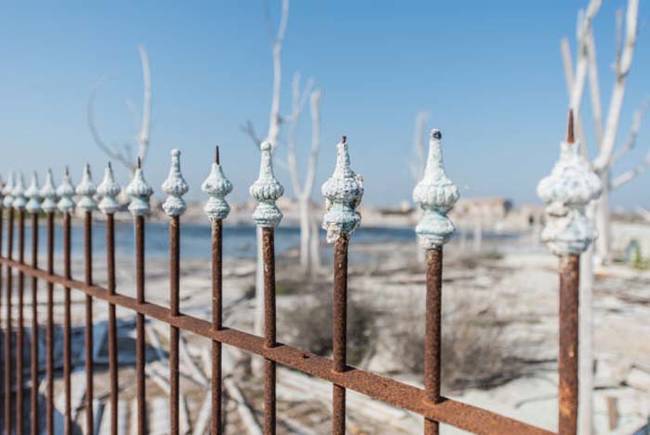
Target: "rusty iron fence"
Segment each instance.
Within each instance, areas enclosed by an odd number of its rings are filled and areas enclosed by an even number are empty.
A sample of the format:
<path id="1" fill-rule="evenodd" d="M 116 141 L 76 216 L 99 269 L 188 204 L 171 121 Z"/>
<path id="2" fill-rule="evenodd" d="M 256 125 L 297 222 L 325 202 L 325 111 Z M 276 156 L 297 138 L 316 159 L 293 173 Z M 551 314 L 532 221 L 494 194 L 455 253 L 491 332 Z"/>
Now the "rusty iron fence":
<path id="1" fill-rule="evenodd" d="M 43 426 L 49 434 L 54 433 L 55 314 L 54 293 L 63 292 L 63 336 L 64 432 L 69 435 L 73 430 L 71 394 L 71 291 L 85 294 L 85 372 L 87 387 L 85 398 L 85 433 L 93 433 L 93 308 L 108 310 L 109 419 L 112 434 L 118 433 L 118 354 L 116 324 L 116 306 L 136 313 L 136 363 L 137 433 L 147 433 L 145 373 L 145 318 L 155 319 L 169 325 L 170 433 L 179 434 L 179 331 L 185 331 L 211 340 L 212 371 L 211 376 L 211 434 L 222 434 L 222 346 L 231 346 L 264 358 L 263 433 L 274 434 L 276 423 L 276 365 L 288 367 L 332 384 L 332 434 L 345 433 L 346 389 L 423 416 L 424 434 L 437 434 L 441 423 L 479 434 L 545 434 L 549 431 L 441 395 L 441 356 L 443 245 L 454 229 L 426 224 L 446 222 L 446 214 L 458 197 L 443 172 L 439 146 L 440 133 L 434 132 L 424 184 L 413 195 L 426 216 L 417 229 L 426 253 L 426 343 L 422 353 L 424 361 L 423 388 L 349 366 L 346 360 L 346 335 L 349 235 L 359 223 L 356 209 L 363 191 L 360 178 L 350 170 L 346 140 L 339 144 L 337 168 L 322 190 L 329 204 L 325 222 L 329 241 L 334 242 L 333 281 L 333 353 L 331 359 L 276 341 L 274 228 L 282 217 L 274 202 L 283 192 L 272 173 L 270 147 L 263 145 L 260 177 L 250 192 L 261 203 L 254 217 L 261 230 L 264 285 L 264 335 L 259 337 L 222 324 L 222 227 L 229 210 L 224 198 L 233 187 L 223 174 L 218 157 L 202 189 L 211 197 L 206 208 L 211 224 L 212 322 L 182 313 L 180 302 L 180 218 L 186 206 L 181 198 L 188 188 L 180 173 L 179 153 L 175 151 L 170 177 L 162 189 L 170 195 L 163 208 L 169 216 L 169 307 L 147 301 L 145 277 L 145 235 L 149 196 L 153 193 L 138 168 L 128 189 L 135 236 L 134 254 L 136 298 L 120 294 L 115 283 L 115 214 L 121 211 L 115 199 L 120 191 L 109 166 L 99 192 L 104 221 L 94 221 L 96 192 L 87 167 L 80 185 L 73 189 L 67 173 L 58 191 L 54 189 L 50 173 L 42 190 L 35 183 L 24 193 L 22 179 L 8 183 L 0 213 L 0 274 L 4 274 L 2 302 L 4 309 L 3 401 L 5 434 L 23 434 L 28 424 L 33 435 Z M 560 254 L 559 280 L 559 434 L 576 434 L 577 408 L 577 376 L 579 251 Z M 83 254 L 85 269 L 83 276 L 71 276 L 73 208 L 76 193 L 83 222 Z M 93 272 L 93 225 L 105 225 L 106 288 L 96 284 Z M 25 310 L 31 308 L 31 367 L 26 368 L 23 349 L 26 335 Z M 45 335 L 45 374 L 39 373 L 39 333 Z M 45 381 L 45 415 L 38 413 L 39 382 Z M 40 230 L 45 232 L 45 268 L 38 263 Z M 31 254 L 26 258 L 25 220 L 31 217 Z M 62 250 L 55 250 L 56 225 L 61 225 Z M 55 273 L 54 263 L 62 261 L 63 274 Z M 31 307 L 25 302 L 24 295 L 31 290 Z M 43 297 L 46 310 L 37 309 Z M 39 226 L 40 218 L 45 218 L 45 226 Z M 31 412 L 25 413 L 29 399 Z M 44 294 L 38 283 L 45 283 Z"/>

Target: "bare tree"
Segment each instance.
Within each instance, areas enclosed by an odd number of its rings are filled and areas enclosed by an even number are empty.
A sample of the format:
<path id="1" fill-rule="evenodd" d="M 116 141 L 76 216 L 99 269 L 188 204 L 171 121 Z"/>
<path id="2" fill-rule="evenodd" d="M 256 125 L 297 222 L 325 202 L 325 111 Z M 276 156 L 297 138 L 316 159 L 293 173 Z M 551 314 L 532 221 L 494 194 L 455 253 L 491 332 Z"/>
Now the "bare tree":
<path id="1" fill-rule="evenodd" d="M 138 50 L 142 68 L 144 93 L 143 98 L 142 113 L 138 115 L 132 102 L 128 101 L 126 103 L 127 107 L 132 114 L 135 120 L 136 130 L 135 142 L 137 146 L 137 154 L 133 156 L 133 149 L 132 142 L 127 142 L 119 146 L 116 144 L 110 144 L 103 139 L 99 132 L 95 121 L 94 106 L 97 92 L 104 80 L 101 80 L 93 89 L 89 98 L 87 108 L 87 123 L 93 138 L 96 144 L 109 158 L 118 162 L 130 171 L 133 172 L 137 166 L 136 162 L 139 158 L 142 165 L 145 162 L 150 142 L 152 98 L 151 74 L 149 58 L 146 50 L 143 45 L 139 45 Z"/>
<path id="2" fill-rule="evenodd" d="M 638 0 L 628 0 L 624 19 L 622 10 L 617 12 L 616 53 L 614 65 L 614 82 L 606 117 L 603 119 L 599 78 L 596 59 L 596 46 L 593 31 L 593 20 L 602 6 L 602 0 L 591 0 L 585 11 L 580 11 L 578 15 L 576 38 L 576 62 L 574 70 L 569 42 L 566 38 L 562 40 L 561 47 L 565 76 L 570 103 L 576 117 L 576 125 L 583 151 L 587 156 L 589 152 L 580 113 L 580 109 L 585 86 L 588 81 L 594 130 L 596 156 L 592 159 L 593 168 L 600 177 L 603 185 L 602 198 L 587 211 L 595 219 L 599 235 L 595 247 L 590 248 L 582 257 L 581 272 L 580 352 L 580 433 L 588 434 L 592 432 L 593 400 L 592 301 L 594 259 L 606 264 L 609 259 L 611 234 L 609 200 L 609 193 L 645 171 L 650 164 L 650 154 L 639 164 L 620 175 L 611 177 L 611 169 L 613 164 L 635 146 L 642 119 L 648 108 L 647 102 L 635 113 L 628 137 L 616 152 L 615 148 L 617 135 L 620 128 L 620 119 L 627 81 L 633 59 L 638 29 Z"/>

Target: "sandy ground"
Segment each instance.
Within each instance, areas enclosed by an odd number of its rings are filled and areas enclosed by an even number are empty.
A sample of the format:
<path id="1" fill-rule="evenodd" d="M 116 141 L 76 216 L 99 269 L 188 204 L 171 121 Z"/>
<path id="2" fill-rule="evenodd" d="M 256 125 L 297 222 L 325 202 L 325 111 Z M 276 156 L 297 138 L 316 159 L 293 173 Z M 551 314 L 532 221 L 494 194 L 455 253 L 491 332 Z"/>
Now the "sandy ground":
<path id="1" fill-rule="evenodd" d="M 499 256 L 493 252 L 499 245 L 490 246 L 479 256 L 462 254 L 459 244 L 452 244 L 446 253 L 443 291 L 446 310 L 458 306 L 458 301 L 468 301 L 472 309 L 468 316 L 490 309 L 508 343 L 507 356 L 522 366 L 514 376 L 488 388 L 469 387 L 443 390 L 444 395 L 552 430 L 556 428 L 557 282 L 555 258 L 538 249 L 502 249 Z M 594 301 L 594 331 L 596 362 L 595 410 L 598 433 L 632 433 L 647 421 L 650 407 L 650 272 L 636 271 L 626 266 L 613 266 L 598 271 Z M 418 385 L 421 376 L 403 369 L 408 364 L 396 350 L 393 332 L 405 318 L 420 319 L 424 298 L 424 277 L 422 266 L 414 262 L 415 247 L 410 244 L 354 246 L 350 271 L 350 299 L 369 305 L 376 314 L 377 340 L 372 353 L 360 362 L 363 368 Z M 329 384 L 316 380 L 306 380 L 281 370 L 278 377 L 286 382 L 278 391 L 280 427 L 278 433 L 329 433 Z M 373 402 L 350 392 L 348 432 L 359 434 L 421 433 L 421 421 L 417 416 Z M 282 320 L 293 315 L 315 291 L 328 291 L 331 280 L 327 269 L 317 276 L 317 284 L 306 284 L 294 266 L 296 259 L 290 255 L 277 261 L 278 288 L 289 289 L 278 296 L 278 339 L 291 344 L 296 334 Z M 254 263 L 249 260 L 226 260 L 224 269 L 225 323 L 252 333 L 254 302 L 251 297 L 254 281 Z M 210 319 L 210 264 L 206 261 L 189 261 L 182 264 L 181 291 L 182 311 Z M 209 342 L 187 335 L 190 355 L 200 372 L 184 364 L 182 385 L 189 422 L 196 422 L 206 399 L 205 387 L 196 379 L 210 374 L 203 353 Z M 132 408 L 134 394 L 132 358 L 133 337 L 131 312 L 117 309 L 122 321 L 120 346 L 123 362 L 120 374 L 122 414 Z M 261 381 L 247 370 L 246 358 L 235 351 L 232 355 L 238 385 L 259 422 L 262 408 L 260 401 Z M 168 304 L 167 262 L 150 260 L 147 264 L 147 299 L 162 304 Z M 148 393 L 153 433 L 165 433 L 166 394 L 162 386 L 150 379 Z M 118 292 L 134 296 L 133 263 L 129 258 L 118 259 Z M 106 351 L 104 343 L 97 351 L 96 397 L 102 402 L 107 392 L 105 356 Z M 241 417 L 236 410 L 236 403 L 231 396 L 225 403 L 229 433 L 243 433 Z M 160 360 L 165 354 L 149 348 L 150 365 L 165 378 L 167 370 Z M 83 323 L 82 295 L 74 291 L 74 324 Z M 96 301 L 94 311 L 97 324 L 104 323 L 107 312 L 105 304 Z M 76 334 L 76 364 L 82 367 L 82 334 Z M 166 326 L 152 324 L 158 332 L 162 348 L 166 347 Z M 98 258 L 95 275 L 99 284 L 103 282 L 106 272 Z M 81 278 L 82 264 L 74 262 L 74 275 Z M 100 433 L 107 429 L 106 420 L 99 417 Z M 444 426 L 442 433 L 461 433 Z M 453 321 L 448 321 L 442 328 L 455 328 Z M 472 356 L 479 367 L 483 362 L 480 357 Z M 60 400 L 61 379 L 56 385 Z M 83 409 L 76 420 L 83 423 Z M 56 307 L 57 316 L 61 315 L 61 304 Z M 56 295 L 59 303 L 62 297 L 60 290 Z"/>

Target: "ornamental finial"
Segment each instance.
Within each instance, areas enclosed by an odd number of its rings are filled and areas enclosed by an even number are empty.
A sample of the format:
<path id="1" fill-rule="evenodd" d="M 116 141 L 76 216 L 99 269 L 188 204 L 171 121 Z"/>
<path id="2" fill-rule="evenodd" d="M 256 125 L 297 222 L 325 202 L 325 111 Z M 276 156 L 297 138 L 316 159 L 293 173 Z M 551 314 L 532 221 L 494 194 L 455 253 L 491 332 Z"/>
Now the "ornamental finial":
<path id="1" fill-rule="evenodd" d="M 37 173 L 34 171 L 31 181 L 31 183 L 25 194 L 29 200 L 26 205 L 26 208 L 28 212 L 33 214 L 41 212 L 41 201 L 40 190 Z"/>
<path id="2" fill-rule="evenodd" d="M 19 210 L 23 210 L 25 207 L 27 202 L 25 196 L 25 185 L 23 173 L 21 172 L 18 176 L 12 193 L 13 197 L 13 201 L 12 205 L 15 209 Z"/>
<path id="3" fill-rule="evenodd" d="M 423 212 L 422 217 L 415 230 L 421 247 L 425 249 L 439 249 L 448 241 L 455 231 L 455 227 L 447 215 L 459 198 L 459 191 L 457 187 L 446 175 L 443 165 L 441 142 L 442 136 L 440 130 L 433 129 L 430 136 L 428 157 L 422 180 L 416 185 L 413 191 L 413 200 Z"/>
<path id="4" fill-rule="evenodd" d="M 117 199 L 117 197 L 121 191 L 121 187 L 115 180 L 111 163 L 108 162 L 104 172 L 104 176 L 102 181 L 98 187 L 97 192 L 101 199 L 99 205 L 99 209 L 106 214 L 113 214 L 120 210 L 120 205 Z"/>
<path id="5" fill-rule="evenodd" d="M 150 197 L 153 193 L 153 189 L 151 187 L 146 181 L 143 174 L 140 157 L 138 160 L 138 164 L 132 179 L 126 188 L 126 192 L 131 200 L 128 208 L 133 216 L 147 216 L 150 212 L 150 205 L 149 201 Z"/>
<path id="6" fill-rule="evenodd" d="M 280 210 L 275 203 L 284 193 L 284 188 L 275 177 L 272 164 L 272 147 L 269 142 L 265 141 L 260 145 L 261 155 L 260 169 L 258 178 L 249 189 L 251 196 L 259 203 L 254 211 L 252 217 L 258 227 L 276 227 L 280 222 L 283 216 Z"/>
<path id="7" fill-rule="evenodd" d="M 168 216 L 173 217 L 179 216 L 183 214 L 187 207 L 185 202 L 182 197 L 189 190 L 189 186 L 183 177 L 180 166 L 180 158 L 181 152 L 177 149 L 173 149 L 171 152 L 171 167 L 167 178 L 162 185 L 162 190 L 169 195 L 168 196 L 162 206 L 163 209 Z"/>
<path id="8" fill-rule="evenodd" d="M 356 210 L 360 203 L 364 192 L 363 178 L 355 173 L 350 166 L 347 138 L 343 136 L 341 141 L 337 145 L 337 160 L 333 175 L 321 186 L 321 191 L 325 199 L 325 206 L 326 212 L 323 218 L 323 227 L 327 232 L 327 242 L 332 243 L 342 235 L 348 236 L 360 225 L 361 217 Z"/>
<path id="9" fill-rule="evenodd" d="M 75 189 L 71 181 L 68 167 L 66 167 L 63 178 L 60 184 L 57 189 L 57 195 L 60 199 L 57 205 L 58 209 L 63 213 L 70 213 L 74 210 L 75 206 L 74 197 Z"/>
<path id="10" fill-rule="evenodd" d="M 94 197 L 97 191 L 96 185 L 94 184 L 89 164 L 86 162 L 80 183 L 76 186 L 76 193 L 80 198 L 77 204 L 78 208 L 86 212 L 91 212 L 97 209 L 97 203 Z"/>
<path id="11" fill-rule="evenodd" d="M 574 141 L 573 126 L 573 115 L 570 111 L 567 141 L 561 144 L 561 150 L 559 159 L 553 168 L 551 174 L 540 181 L 537 188 L 538 195 L 544 202 L 547 216 L 546 223 L 541 235 L 542 240 L 555 255 L 562 255 L 579 254 L 585 251 L 597 236 L 597 232 L 591 220 L 586 216 L 585 209 L 586 205 L 599 197 L 602 189 L 602 184 L 598 176 L 593 171 L 589 163 L 579 152 L 579 144 Z"/>
<path id="12" fill-rule="evenodd" d="M 3 201 L 3 206 L 6 208 L 11 208 L 13 203 L 13 190 L 15 183 L 15 172 L 11 171 L 10 175 L 2 191 L 4 196 Z"/>
<path id="13" fill-rule="evenodd" d="M 40 196 L 42 197 L 43 201 L 41 205 L 41 209 L 47 213 L 51 213 L 57 211 L 57 197 L 56 190 L 53 178 L 53 174 L 51 169 L 48 169 L 46 176 L 45 182 L 40 192 Z"/>
<path id="14" fill-rule="evenodd" d="M 201 185 L 201 189 L 209 196 L 204 208 L 205 213 L 212 222 L 224 219 L 229 215 L 230 207 L 225 198 L 233 189 L 233 185 L 226 177 L 220 164 L 218 145 L 215 149 L 215 160 L 212 164 L 210 173 Z"/>

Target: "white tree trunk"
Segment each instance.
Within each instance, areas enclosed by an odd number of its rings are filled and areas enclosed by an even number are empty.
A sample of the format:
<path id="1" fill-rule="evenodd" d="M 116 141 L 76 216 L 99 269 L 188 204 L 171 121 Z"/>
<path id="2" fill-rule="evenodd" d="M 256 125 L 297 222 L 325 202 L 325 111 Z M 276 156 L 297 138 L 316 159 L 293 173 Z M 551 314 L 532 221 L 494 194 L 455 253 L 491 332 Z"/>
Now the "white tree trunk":
<path id="1" fill-rule="evenodd" d="M 310 245 L 311 239 L 311 229 L 309 207 L 309 198 L 299 197 L 298 200 L 300 224 L 300 265 L 307 273 L 311 273 L 312 266 Z"/>
<path id="2" fill-rule="evenodd" d="M 597 261 L 601 264 L 606 264 L 610 262 L 611 234 L 609 200 L 610 172 L 607 170 L 601 174 L 601 179 L 603 186 L 602 193 L 597 205 L 595 216 L 595 222 L 598 233 L 598 237 L 596 241 L 596 253 Z"/>
<path id="3" fill-rule="evenodd" d="M 320 268 L 321 264 L 320 245 L 320 235 L 319 230 L 320 218 L 313 213 L 312 214 L 310 208 L 310 227 L 311 225 L 310 234 L 311 234 L 310 241 L 311 261 L 313 272 Z"/>

